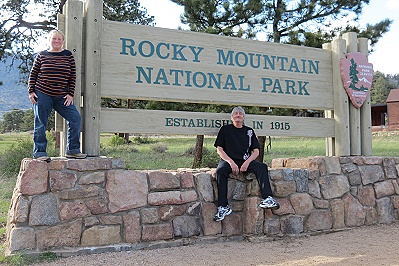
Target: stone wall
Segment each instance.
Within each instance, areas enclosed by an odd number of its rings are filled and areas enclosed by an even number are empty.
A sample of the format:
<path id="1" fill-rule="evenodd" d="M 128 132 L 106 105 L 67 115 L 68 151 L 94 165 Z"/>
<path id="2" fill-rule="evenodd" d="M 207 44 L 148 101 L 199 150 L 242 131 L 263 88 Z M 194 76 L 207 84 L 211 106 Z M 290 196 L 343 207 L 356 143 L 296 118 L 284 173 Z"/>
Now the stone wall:
<path id="1" fill-rule="evenodd" d="M 62 256 L 112 251 L 176 246 L 209 241 L 241 240 L 246 236 L 278 237 L 286 235 L 299 235 L 314 232 L 326 232 L 379 223 L 390 223 L 399 218 L 399 187 L 398 182 L 399 158 L 367 157 L 315 157 L 303 159 L 274 159 L 270 171 L 270 177 L 275 196 L 282 206 L 274 211 L 260 209 L 259 187 L 253 174 L 233 176 L 229 182 L 229 199 L 233 212 L 221 222 L 214 222 L 212 218 L 216 212 L 216 184 L 213 169 L 181 169 L 174 171 L 140 171 L 126 170 L 123 160 L 97 157 L 80 160 L 57 158 L 48 163 L 30 159 L 23 160 L 10 207 L 7 225 L 7 254 L 53 251 Z"/>

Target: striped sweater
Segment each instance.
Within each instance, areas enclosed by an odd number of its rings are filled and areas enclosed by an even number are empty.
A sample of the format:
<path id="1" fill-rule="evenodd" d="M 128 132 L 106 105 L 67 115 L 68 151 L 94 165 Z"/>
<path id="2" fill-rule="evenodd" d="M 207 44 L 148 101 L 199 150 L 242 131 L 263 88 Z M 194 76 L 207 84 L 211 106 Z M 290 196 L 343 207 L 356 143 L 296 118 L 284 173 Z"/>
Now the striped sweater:
<path id="1" fill-rule="evenodd" d="M 69 50 L 64 50 L 60 52 L 53 52 L 43 51 L 39 52 L 35 60 L 29 76 L 28 89 L 29 93 L 33 92 L 37 90 L 50 96 L 63 96 L 67 94 L 72 96 L 74 95 L 76 80 L 76 67 L 74 58 L 72 54 Z"/>

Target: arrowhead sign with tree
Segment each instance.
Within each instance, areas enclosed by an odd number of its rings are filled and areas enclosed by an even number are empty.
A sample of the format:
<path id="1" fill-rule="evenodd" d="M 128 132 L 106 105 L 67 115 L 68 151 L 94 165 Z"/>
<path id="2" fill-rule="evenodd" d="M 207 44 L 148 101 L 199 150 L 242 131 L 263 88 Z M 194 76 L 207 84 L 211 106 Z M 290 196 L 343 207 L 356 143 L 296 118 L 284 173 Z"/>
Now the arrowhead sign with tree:
<path id="1" fill-rule="evenodd" d="M 344 87 L 352 103 L 356 108 L 360 108 L 362 106 L 370 92 L 372 84 L 373 76 L 373 65 L 367 61 L 367 59 L 365 55 L 361 53 L 357 52 L 349 53 L 348 52 L 347 56 L 340 61 L 341 72 L 341 76 L 343 81 Z"/>

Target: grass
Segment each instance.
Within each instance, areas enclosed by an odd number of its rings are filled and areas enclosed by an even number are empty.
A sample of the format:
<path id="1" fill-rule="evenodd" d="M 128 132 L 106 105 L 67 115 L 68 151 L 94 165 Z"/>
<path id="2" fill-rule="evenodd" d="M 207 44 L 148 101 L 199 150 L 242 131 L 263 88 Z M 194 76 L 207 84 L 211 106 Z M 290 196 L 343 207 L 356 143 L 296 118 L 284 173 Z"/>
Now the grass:
<path id="1" fill-rule="evenodd" d="M 124 159 L 128 169 L 144 170 L 155 169 L 166 169 L 173 170 L 179 168 L 190 168 L 193 162 L 193 158 L 192 151 L 195 145 L 195 136 L 178 136 L 131 137 L 132 143 L 120 145 L 110 145 L 112 139 L 116 137 L 112 134 L 103 134 L 101 137 L 101 155 L 112 157 L 119 157 Z M 325 156 L 325 138 L 284 138 L 276 137 L 271 139 L 271 148 L 265 155 L 264 162 L 270 165 L 272 158 L 302 158 L 312 156 Z M 3 243 L 0 247 L 0 263 L 6 263 L 9 265 L 27 265 L 33 262 L 31 258 L 21 255 L 6 258 L 3 254 L 6 230 L 7 213 L 15 184 L 16 174 L 10 176 L 0 172 L 0 244 Z M 373 156 L 395 157 L 399 157 L 399 132 L 386 132 L 373 135 Z M 0 153 L 10 148 L 12 144 L 32 137 L 27 133 L 8 133 L 6 134 L 0 134 Z M 215 137 L 206 136 L 204 139 L 204 149 L 208 150 L 210 154 L 208 160 L 217 163 L 218 157 L 213 146 Z M 47 253 L 35 259 L 36 262 L 41 261 L 46 261 L 55 259 L 55 254 Z M 268 139 L 266 139 L 266 146 L 268 143 Z"/>

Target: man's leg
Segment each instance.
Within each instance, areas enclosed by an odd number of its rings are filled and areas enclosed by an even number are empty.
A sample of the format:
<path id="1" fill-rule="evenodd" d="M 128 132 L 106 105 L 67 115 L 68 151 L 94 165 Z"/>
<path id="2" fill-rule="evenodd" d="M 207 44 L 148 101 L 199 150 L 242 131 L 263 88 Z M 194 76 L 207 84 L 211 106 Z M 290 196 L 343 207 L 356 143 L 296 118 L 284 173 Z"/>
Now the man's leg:
<path id="1" fill-rule="evenodd" d="M 267 165 L 261 162 L 257 161 L 252 161 L 249 165 L 247 171 L 255 174 L 259 184 L 261 193 L 263 199 L 267 198 L 268 196 L 272 196 L 272 192 L 270 182 L 269 180 L 268 169 Z"/>
<path id="2" fill-rule="evenodd" d="M 228 184 L 228 180 L 229 176 L 232 171 L 230 164 L 223 160 L 220 160 L 216 170 L 216 175 L 218 187 L 218 206 L 221 206 L 226 207 L 228 204 L 227 194 Z"/>

